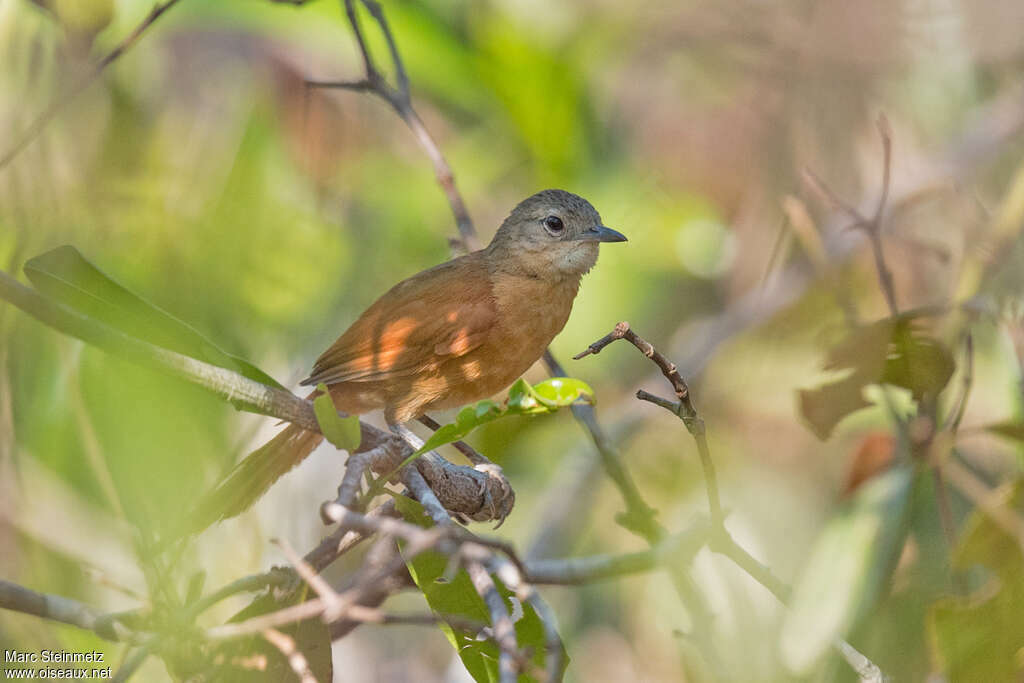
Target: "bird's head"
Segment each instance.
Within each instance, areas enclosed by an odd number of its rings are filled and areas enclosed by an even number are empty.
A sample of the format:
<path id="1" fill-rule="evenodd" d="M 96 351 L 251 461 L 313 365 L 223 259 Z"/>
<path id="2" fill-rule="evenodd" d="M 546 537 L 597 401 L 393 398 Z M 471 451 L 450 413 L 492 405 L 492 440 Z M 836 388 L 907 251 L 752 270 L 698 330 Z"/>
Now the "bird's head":
<path id="1" fill-rule="evenodd" d="M 626 242 L 626 237 L 620 233 L 604 226 L 596 209 L 585 199 L 566 191 L 553 189 L 540 192 L 526 199 L 515 207 L 499 228 L 487 250 L 490 259 L 508 266 L 523 269 L 535 275 L 548 274 L 553 277 L 580 276 L 590 270 L 596 262 L 600 242 Z"/>

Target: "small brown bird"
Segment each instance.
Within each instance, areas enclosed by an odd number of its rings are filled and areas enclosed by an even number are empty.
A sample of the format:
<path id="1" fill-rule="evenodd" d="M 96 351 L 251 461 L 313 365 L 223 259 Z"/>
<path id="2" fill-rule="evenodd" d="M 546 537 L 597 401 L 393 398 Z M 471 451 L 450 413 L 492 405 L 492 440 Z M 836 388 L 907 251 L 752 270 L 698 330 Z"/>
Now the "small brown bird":
<path id="1" fill-rule="evenodd" d="M 416 274 L 394 286 L 367 309 L 316 362 L 304 385 L 326 384 L 338 409 L 354 416 L 382 408 L 388 424 L 397 425 L 434 410 L 459 406 L 492 396 L 510 385 L 541 357 L 548 345 L 566 324 L 583 275 L 596 264 L 600 242 L 625 242 L 625 235 L 603 226 L 598 212 L 583 198 L 561 190 L 544 190 L 519 203 L 506 218 L 487 247 Z M 280 477 L 306 458 L 324 437 L 292 425 L 238 464 L 213 494 L 217 512 L 201 514 L 206 523 L 240 514 Z"/>

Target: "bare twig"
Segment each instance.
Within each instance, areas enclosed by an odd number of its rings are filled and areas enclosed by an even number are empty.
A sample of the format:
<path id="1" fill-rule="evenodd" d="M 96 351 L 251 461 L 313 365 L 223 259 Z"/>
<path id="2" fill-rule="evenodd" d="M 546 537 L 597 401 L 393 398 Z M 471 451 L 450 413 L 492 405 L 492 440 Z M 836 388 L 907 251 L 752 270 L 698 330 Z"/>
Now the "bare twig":
<path id="1" fill-rule="evenodd" d="M 863 230 L 869 240 L 881 288 L 892 316 L 896 316 L 898 312 L 892 273 L 886 264 L 881 236 L 884 214 L 890 193 L 891 171 L 891 142 L 892 136 L 890 124 L 884 114 L 880 114 L 876 122 L 883 149 L 883 177 L 882 186 L 873 215 L 869 218 L 854 207 L 840 199 L 821 179 L 808 169 L 804 170 L 804 179 L 808 186 L 823 198 L 830 208 L 846 214 L 853 221 L 849 228 Z"/>
<path id="2" fill-rule="evenodd" d="M 343 608 L 343 603 L 339 595 L 316 570 L 297 554 L 290 544 L 285 539 L 277 539 L 274 541 L 282 551 L 289 562 L 301 578 L 312 588 L 325 604 L 323 619 L 330 622 L 338 619 Z"/>
<path id="3" fill-rule="evenodd" d="M 35 140 L 48 124 L 85 90 L 96 81 L 106 68 L 128 51 L 157 20 L 180 0 L 165 0 L 156 4 L 138 25 L 112 50 L 95 64 L 86 75 L 69 89 L 57 96 L 42 113 L 37 116 L 9 149 L 0 158 L 0 171 L 9 165 L 19 153 Z"/>
<path id="4" fill-rule="evenodd" d="M 87 605 L 66 597 L 38 592 L 0 578 L 0 608 L 19 612 L 71 625 L 94 632 L 102 638 L 113 641 L 138 642 L 140 637 L 113 615 L 103 615 Z"/>
<path id="5" fill-rule="evenodd" d="M 589 355 L 598 353 L 609 344 L 622 338 L 629 342 L 655 363 L 672 386 L 678 400 L 677 402 L 668 401 L 642 390 L 637 392 L 637 398 L 654 403 L 672 412 L 681 418 L 696 442 L 704 473 L 712 523 L 716 526 L 724 526 L 724 520 L 717 483 L 717 476 L 707 443 L 704 424 L 693 405 L 688 386 L 679 373 L 676 365 L 659 352 L 649 343 L 630 330 L 628 322 L 623 321 L 617 324 L 612 332 L 592 344 L 584 351 L 573 357 L 577 360 Z"/>
<path id="6" fill-rule="evenodd" d="M 353 529 L 343 523 L 333 532 L 322 540 L 317 547 L 307 553 L 303 559 L 317 571 L 321 571 L 330 565 L 339 557 L 353 548 L 367 538 L 369 534 Z M 388 517 L 394 517 L 398 516 L 394 500 L 390 500 L 376 507 L 367 514 L 367 518 Z"/>
<path id="7" fill-rule="evenodd" d="M 670 401 L 641 390 L 637 392 L 637 398 L 659 405 L 680 418 L 696 441 L 704 469 L 705 481 L 711 514 L 711 523 L 707 538 L 708 548 L 727 557 L 753 579 L 767 589 L 784 605 L 788 600 L 792 590 L 734 540 L 726 528 L 718 491 L 717 479 L 707 443 L 703 421 L 693 406 L 688 387 L 674 364 L 651 344 L 634 333 L 626 322 L 620 322 L 609 334 L 590 345 L 588 349 L 577 355 L 577 359 L 599 352 L 614 341 L 625 339 L 655 363 L 674 389 L 678 400 Z M 878 671 L 877 667 L 846 642 L 839 640 L 836 647 L 854 670 L 863 678 L 862 672 L 871 670 Z M 692 594 L 693 590 L 688 584 L 677 584 L 677 588 Z M 688 578 L 675 574 L 674 579 Z M 878 211 L 880 216 L 882 202 Z"/>
<path id="8" fill-rule="evenodd" d="M 368 46 L 359 23 L 354 0 L 343 0 L 346 13 L 354 34 L 364 64 L 364 77 L 356 81 L 324 81 L 306 80 L 307 87 L 344 89 L 371 93 L 386 101 L 410 129 L 432 163 L 437 181 L 445 193 L 457 226 L 461 241 L 466 251 L 475 251 L 481 246 L 464 201 L 456 185 L 453 172 L 444 155 L 412 105 L 408 78 L 394 37 L 381 7 L 375 0 L 361 0 L 381 30 L 387 42 L 396 77 L 396 85 L 392 86 L 378 69 Z"/>
<path id="9" fill-rule="evenodd" d="M 668 536 L 661 542 L 644 551 L 615 555 L 600 555 L 549 560 L 530 560 L 525 563 L 524 579 L 533 584 L 577 585 L 650 571 L 667 564 L 676 565 L 686 565 L 696 552 L 707 543 L 711 526 L 705 521 L 698 521 L 685 531 Z"/>
<path id="10" fill-rule="evenodd" d="M 293 579 L 293 573 L 276 568 L 265 573 L 248 576 L 234 581 L 204 598 L 198 600 L 187 608 L 184 614 L 184 621 L 190 621 L 214 605 L 240 593 L 257 591 L 270 587 L 284 585 Z"/>

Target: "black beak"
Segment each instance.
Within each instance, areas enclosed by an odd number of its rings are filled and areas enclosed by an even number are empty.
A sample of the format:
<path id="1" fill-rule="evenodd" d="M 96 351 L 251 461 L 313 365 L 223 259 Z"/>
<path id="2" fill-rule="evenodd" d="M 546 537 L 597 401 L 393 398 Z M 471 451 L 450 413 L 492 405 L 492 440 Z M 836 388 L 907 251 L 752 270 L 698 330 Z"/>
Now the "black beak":
<path id="1" fill-rule="evenodd" d="M 613 242 L 623 242 L 627 241 L 626 236 L 619 232 L 610 228 L 599 225 L 588 230 L 579 235 L 576 239 L 580 241 Z"/>

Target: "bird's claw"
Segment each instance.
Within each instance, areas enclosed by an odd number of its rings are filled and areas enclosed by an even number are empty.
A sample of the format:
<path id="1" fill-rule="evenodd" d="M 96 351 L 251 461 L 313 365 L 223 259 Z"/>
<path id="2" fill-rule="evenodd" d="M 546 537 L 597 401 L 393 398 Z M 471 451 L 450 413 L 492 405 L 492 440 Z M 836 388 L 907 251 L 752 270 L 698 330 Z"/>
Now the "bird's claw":
<path id="1" fill-rule="evenodd" d="M 501 466 L 488 462 L 475 464 L 474 470 L 484 473 L 488 478 L 480 482 L 480 494 L 483 499 L 483 505 L 481 509 L 486 511 L 488 519 L 497 520 L 496 529 L 500 527 L 512 510 L 515 499 L 515 493 L 504 474 Z M 497 482 L 501 494 L 496 498 L 492 492 L 492 482 Z"/>

